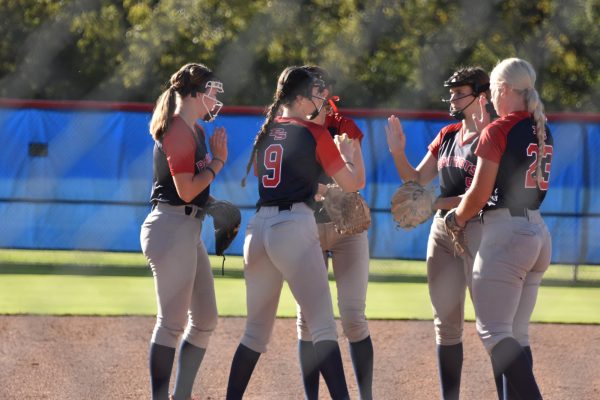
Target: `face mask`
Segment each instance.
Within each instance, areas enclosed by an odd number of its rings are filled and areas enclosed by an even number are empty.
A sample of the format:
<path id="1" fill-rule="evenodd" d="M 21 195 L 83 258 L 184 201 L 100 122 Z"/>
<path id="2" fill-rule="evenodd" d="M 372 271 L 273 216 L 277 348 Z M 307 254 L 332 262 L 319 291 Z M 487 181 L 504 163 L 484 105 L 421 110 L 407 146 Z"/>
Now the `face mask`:
<path id="1" fill-rule="evenodd" d="M 204 93 L 203 95 L 202 102 L 208 113 L 204 116 L 203 120 L 207 122 L 213 121 L 217 116 L 223 106 L 223 103 L 211 96 Z M 210 94 L 210 89 L 215 88 L 217 93 L 224 93 L 223 86 L 222 82 L 216 81 L 208 81 L 205 86 L 205 87 Z M 208 99 L 214 102 L 214 106 L 209 109 L 206 102 L 207 98 Z"/>
<path id="2" fill-rule="evenodd" d="M 320 113 L 324 106 L 327 102 L 327 99 L 323 97 L 314 95 L 312 97 L 315 98 L 322 100 L 322 102 L 320 106 L 318 108 L 312 99 L 311 100 L 315 108 L 313 112 L 309 115 L 307 116 L 309 120 L 312 120 L 316 118 Z"/>
<path id="3" fill-rule="evenodd" d="M 312 88 L 316 87 L 319 88 L 319 95 L 326 89 L 325 82 L 321 79 L 314 79 L 311 88 L 310 99 L 313 104 L 315 108 L 313 112 L 307 116 L 309 120 L 315 119 L 320 113 L 322 109 L 327 102 L 327 98 L 317 95 L 312 95 Z M 321 106 L 317 107 L 312 98 L 317 98 L 322 100 Z"/>
<path id="4" fill-rule="evenodd" d="M 450 107 L 449 114 L 449 115 L 458 120 L 462 120 L 466 118 L 465 117 L 464 110 L 468 107 L 477 99 L 477 95 L 473 93 L 460 97 L 456 99 L 452 99 L 453 101 L 458 100 L 459 100 L 468 96 L 473 96 L 473 100 L 466 105 L 466 106 L 459 110 L 453 110 L 451 105 Z M 444 102 L 448 102 L 448 103 L 452 100 L 448 99 L 443 99 Z"/>

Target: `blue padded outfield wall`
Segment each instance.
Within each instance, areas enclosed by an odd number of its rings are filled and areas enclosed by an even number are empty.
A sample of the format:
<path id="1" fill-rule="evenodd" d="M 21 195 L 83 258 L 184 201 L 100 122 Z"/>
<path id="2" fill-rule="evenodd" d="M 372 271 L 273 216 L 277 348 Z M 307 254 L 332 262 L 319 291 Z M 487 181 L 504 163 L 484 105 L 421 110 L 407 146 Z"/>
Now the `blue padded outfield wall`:
<path id="1" fill-rule="evenodd" d="M 148 211 L 152 172 L 152 140 L 148 133 L 149 111 L 132 111 L 4 107 L 0 111 L 0 248 L 67 249 L 122 251 L 140 251 L 139 228 Z M 542 210 L 553 237 L 553 263 L 600 264 L 600 151 L 600 122 L 564 121 L 549 123 L 556 140 L 550 189 Z M 389 213 L 389 200 L 400 182 L 387 147 L 384 131 L 385 117 L 356 117 L 356 122 L 366 135 L 363 145 L 368 182 L 363 194 L 372 209 L 373 223 L 370 233 L 371 256 L 377 258 L 425 259 L 429 222 L 411 231 L 397 230 Z M 204 124 L 209 135 L 216 124 L 226 128 L 229 136 L 229 162 L 210 189 L 215 197 L 231 201 L 243 209 L 242 230 L 227 253 L 241 255 L 245 226 L 253 213 L 257 197 L 256 178 L 251 175 L 246 189 L 240 186 L 253 139 L 262 121 L 261 115 L 234 115 L 223 113 L 214 124 Z M 407 152 L 413 165 L 417 165 L 425 153 L 427 145 L 449 120 L 404 119 L 403 124 L 407 137 Z M 204 224 L 203 237 L 210 253 L 214 251 L 212 223 L 209 217 Z"/>

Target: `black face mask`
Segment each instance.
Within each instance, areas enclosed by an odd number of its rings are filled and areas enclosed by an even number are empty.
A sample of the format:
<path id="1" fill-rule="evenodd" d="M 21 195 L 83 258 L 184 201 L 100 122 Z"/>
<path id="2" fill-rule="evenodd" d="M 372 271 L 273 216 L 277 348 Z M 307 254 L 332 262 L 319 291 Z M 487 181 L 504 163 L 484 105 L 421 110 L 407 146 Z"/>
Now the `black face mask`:
<path id="1" fill-rule="evenodd" d="M 465 117 L 464 110 L 468 107 L 476 100 L 478 96 L 474 94 L 471 94 L 474 96 L 473 100 L 466 105 L 466 106 L 459 110 L 452 110 L 452 109 L 450 105 L 449 115 L 458 120 L 461 121 L 466 118 Z"/>
<path id="2" fill-rule="evenodd" d="M 308 119 L 311 120 L 315 119 L 320 113 L 323 108 L 327 102 L 327 99 L 316 96 L 312 96 L 311 98 L 311 102 L 312 102 L 314 107 L 315 107 L 314 111 L 308 116 Z M 320 107 L 317 107 L 317 106 L 312 99 L 312 97 L 316 97 L 323 101 L 323 102 Z"/>

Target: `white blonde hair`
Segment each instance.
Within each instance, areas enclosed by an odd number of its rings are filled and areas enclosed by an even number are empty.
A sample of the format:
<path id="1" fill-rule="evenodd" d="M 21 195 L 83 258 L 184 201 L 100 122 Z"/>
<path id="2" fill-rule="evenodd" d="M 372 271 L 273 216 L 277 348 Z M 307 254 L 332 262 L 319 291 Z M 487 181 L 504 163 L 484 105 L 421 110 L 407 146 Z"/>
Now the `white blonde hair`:
<path id="1" fill-rule="evenodd" d="M 543 179 L 541 168 L 541 163 L 545 153 L 546 123 L 547 119 L 544 110 L 543 104 L 535 87 L 536 77 L 536 72 L 530 63 L 520 58 L 508 58 L 499 62 L 492 71 L 490 75 L 490 80 L 497 84 L 504 83 L 511 87 L 514 91 L 523 95 L 528 112 L 531 113 L 535 122 L 535 130 L 538 142 L 539 152 L 536 165 L 536 175 L 538 183 Z"/>

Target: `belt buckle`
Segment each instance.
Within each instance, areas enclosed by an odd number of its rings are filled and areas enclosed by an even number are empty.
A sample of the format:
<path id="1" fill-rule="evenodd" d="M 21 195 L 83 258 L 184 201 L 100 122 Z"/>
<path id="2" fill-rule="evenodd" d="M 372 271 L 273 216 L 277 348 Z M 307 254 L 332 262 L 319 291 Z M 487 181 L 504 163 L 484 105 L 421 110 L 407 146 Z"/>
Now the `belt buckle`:
<path id="1" fill-rule="evenodd" d="M 292 204 L 287 204 L 285 205 L 280 205 L 278 206 L 278 210 L 279 212 L 286 211 L 291 211 L 292 207 Z"/>

